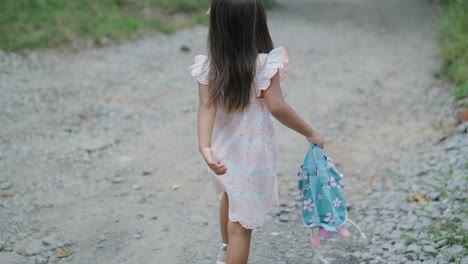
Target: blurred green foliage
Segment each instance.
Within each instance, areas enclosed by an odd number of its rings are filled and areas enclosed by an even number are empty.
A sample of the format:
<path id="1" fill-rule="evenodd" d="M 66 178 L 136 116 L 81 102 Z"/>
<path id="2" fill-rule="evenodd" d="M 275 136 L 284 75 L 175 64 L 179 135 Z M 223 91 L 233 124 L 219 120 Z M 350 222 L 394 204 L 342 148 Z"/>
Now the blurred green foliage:
<path id="1" fill-rule="evenodd" d="M 454 96 L 456 100 L 459 100 L 468 96 L 468 82 L 465 82 L 465 83 L 459 86 L 454 92 Z"/>
<path id="2" fill-rule="evenodd" d="M 445 219 L 441 219 L 443 220 L 439 220 L 428 227 L 428 233 L 432 235 L 432 238 L 435 243 L 445 240 L 447 244 L 452 245 L 461 245 L 464 249 L 464 255 L 468 255 L 468 230 L 464 229 L 459 222 L 454 222 L 456 221 Z M 466 217 L 466 211 L 465 213 Z"/>
<path id="3" fill-rule="evenodd" d="M 441 6 L 441 13 L 438 28 L 440 38 L 442 55 L 444 62 L 442 73 L 450 79 L 455 82 L 458 87 L 454 94 L 457 99 L 460 99 L 468 96 L 468 0 L 437 0 L 436 2 Z"/>
<path id="4" fill-rule="evenodd" d="M 278 4 L 276 0 L 263 0 L 264 7 L 267 9 L 271 9 L 277 6 Z"/>
<path id="5" fill-rule="evenodd" d="M 172 32 L 181 27 L 191 25 L 197 22 L 197 17 L 201 16 L 210 4 L 210 0 L 0 0 L 0 49 L 12 51 L 28 48 L 45 47 L 51 47 L 70 42 L 74 39 L 90 37 L 94 39 L 107 38 L 113 39 L 130 38 L 138 36 L 143 33 L 154 32 Z M 183 16 L 177 15 L 183 12 Z"/>
<path id="6" fill-rule="evenodd" d="M 13 51 L 32 48 L 53 47 L 68 43 L 76 39 L 83 39 L 90 38 L 100 43 L 100 39 L 131 39 L 148 33 L 157 32 L 169 33 L 181 28 L 198 23 L 207 25 L 209 18 L 205 12 L 210 7 L 211 0 L 0 0 L 0 50 Z M 271 9 L 276 2 L 275 0 L 263 0 L 266 6 Z"/>

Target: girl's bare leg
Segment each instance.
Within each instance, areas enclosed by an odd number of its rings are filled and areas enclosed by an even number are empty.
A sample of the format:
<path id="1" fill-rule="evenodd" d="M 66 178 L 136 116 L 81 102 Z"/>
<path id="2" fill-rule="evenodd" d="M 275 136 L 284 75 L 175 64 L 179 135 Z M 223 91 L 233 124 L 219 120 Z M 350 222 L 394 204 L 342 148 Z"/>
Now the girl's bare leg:
<path id="1" fill-rule="evenodd" d="M 228 244 L 229 241 L 228 236 L 228 212 L 229 204 L 228 197 L 226 192 L 224 192 L 221 199 L 220 206 L 220 227 L 221 231 L 222 243 L 227 244 Z"/>
<path id="2" fill-rule="evenodd" d="M 242 227 L 242 225 L 237 222 L 233 222 L 229 221 L 228 224 L 228 228 L 229 246 L 227 251 L 226 264 L 247 264 L 248 259 L 249 255 L 250 245 L 252 230 Z"/>

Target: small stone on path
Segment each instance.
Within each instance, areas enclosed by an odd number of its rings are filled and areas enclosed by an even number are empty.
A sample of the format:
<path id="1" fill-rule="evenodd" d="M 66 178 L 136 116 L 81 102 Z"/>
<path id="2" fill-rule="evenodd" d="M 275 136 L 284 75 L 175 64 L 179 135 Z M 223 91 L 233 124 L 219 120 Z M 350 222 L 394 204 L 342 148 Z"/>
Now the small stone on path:
<path id="1" fill-rule="evenodd" d="M 115 177 L 112 179 L 112 183 L 114 184 L 118 184 L 123 182 L 123 178 L 121 177 Z"/>
<path id="2" fill-rule="evenodd" d="M 468 219 L 465 219 L 462 224 L 462 228 L 466 230 L 468 230 Z"/>
<path id="3" fill-rule="evenodd" d="M 53 246 L 57 245 L 57 238 L 55 236 L 51 235 L 50 236 L 44 237 L 41 242 L 45 246 Z"/>
<path id="4" fill-rule="evenodd" d="M 101 139 L 97 138 L 98 139 L 93 139 L 85 142 L 80 145 L 80 149 L 85 151 L 92 152 L 103 149 L 108 147 L 114 143 L 114 140 L 110 139 L 106 139 L 102 138 Z"/>
<path id="5" fill-rule="evenodd" d="M 148 201 L 147 200 L 145 196 L 142 196 L 138 201 L 137 203 L 140 204 L 144 204 Z"/>
<path id="6" fill-rule="evenodd" d="M 419 246 L 415 244 L 411 244 L 407 247 L 406 252 L 420 252 L 420 246 Z"/>
<path id="7" fill-rule="evenodd" d="M 183 44 L 180 48 L 180 51 L 185 52 L 190 52 L 190 48 L 188 46 L 184 45 Z"/>
<path id="8" fill-rule="evenodd" d="M 445 249 L 445 251 L 455 255 L 461 254 L 464 250 L 464 247 L 460 245 L 454 245 L 452 246 L 451 246 Z"/>
<path id="9" fill-rule="evenodd" d="M 459 125 L 458 124 L 457 131 L 460 133 L 467 133 L 468 131 L 468 122 L 465 122 L 463 123 Z"/>
<path id="10" fill-rule="evenodd" d="M 11 188 L 13 186 L 11 182 L 7 181 L 6 181 L 2 183 L 0 183 L 0 190 L 7 190 Z"/>
<path id="11" fill-rule="evenodd" d="M 468 256 L 466 256 L 459 262 L 461 263 L 465 264 L 463 263 L 468 263 Z"/>
<path id="12" fill-rule="evenodd" d="M 147 169 L 143 169 L 141 173 L 143 176 L 148 176 L 153 174 L 154 173 L 154 169 L 149 169 L 149 168 Z"/>
<path id="13" fill-rule="evenodd" d="M 42 256 L 37 256 L 36 258 L 35 256 L 34 263 L 35 264 L 46 264 L 48 263 L 48 259 Z"/>
<path id="14" fill-rule="evenodd" d="M 429 253 L 433 253 L 437 251 L 433 246 L 427 245 L 426 246 L 422 246 L 424 247 L 422 248 L 423 252 Z"/>
<path id="15" fill-rule="evenodd" d="M 16 243 L 14 247 L 15 252 L 21 255 L 30 256 L 39 255 L 42 251 L 42 244 L 40 240 L 32 239 L 26 239 L 16 242 Z"/>
<path id="16" fill-rule="evenodd" d="M 288 222 L 290 219 L 288 215 L 283 214 L 279 216 L 279 221 L 284 222 Z"/>

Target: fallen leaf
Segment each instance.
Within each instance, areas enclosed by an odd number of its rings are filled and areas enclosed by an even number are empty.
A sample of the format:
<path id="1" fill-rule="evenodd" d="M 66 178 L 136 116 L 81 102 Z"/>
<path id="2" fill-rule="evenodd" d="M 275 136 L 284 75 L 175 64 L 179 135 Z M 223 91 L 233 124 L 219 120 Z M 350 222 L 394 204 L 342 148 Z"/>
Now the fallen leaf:
<path id="1" fill-rule="evenodd" d="M 412 197 L 413 201 L 416 201 L 423 205 L 429 204 L 428 203 L 429 201 L 427 197 L 419 190 L 418 190 L 414 192 L 413 191 Z"/>
<path id="2" fill-rule="evenodd" d="M 55 253 L 55 256 L 59 258 L 63 258 L 69 256 L 70 254 L 66 249 L 62 248 L 58 248 Z"/>
<path id="3" fill-rule="evenodd" d="M 468 121 L 468 110 L 466 110 L 462 112 L 458 115 L 458 121 L 459 123 L 463 123 Z"/>
<path id="4" fill-rule="evenodd" d="M 87 119 L 89 115 L 90 114 L 86 111 L 84 110 L 80 112 L 79 115 L 80 119 Z"/>
<path id="5" fill-rule="evenodd" d="M 387 180 L 386 183 L 386 187 L 391 188 L 394 186 L 393 182 L 389 180 Z"/>
<path id="6" fill-rule="evenodd" d="M 179 184 L 175 183 L 171 185 L 171 189 L 174 191 L 178 190 L 181 186 Z"/>
<path id="7" fill-rule="evenodd" d="M 0 193 L 0 198 L 8 198 L 14 196 L 12 194 L 6 193 Z"/>

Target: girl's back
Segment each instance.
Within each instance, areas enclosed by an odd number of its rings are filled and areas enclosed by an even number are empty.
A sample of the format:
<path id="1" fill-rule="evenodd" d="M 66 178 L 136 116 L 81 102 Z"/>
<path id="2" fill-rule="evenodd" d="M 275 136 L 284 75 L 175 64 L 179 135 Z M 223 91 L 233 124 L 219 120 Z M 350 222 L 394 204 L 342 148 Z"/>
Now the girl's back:
<path id="1" fill-rule="evenodd" d="M 276 146 L 273 120 L 262 93 L 269 88 L 272 79 L 277 73 L 282 80 L 288 75 L 284 65 L 288 62 L 288 57 L 284 48 L 275 48 L 268 54 L 262 53 L 258 54 L 254 79 L 251 89 L 248 107 L 244 110 L 231 113 L 227 112 L 218 104 L 212 134 L 212 149 L 230 169 L 224 176 L 218 176 L 212 171 L 211 175 L 218 193 L 226 192 L 229 198 L 230 203 L 229 220 L 237 221 L 245 227 L 251 229 L 263 223 L 265 215 L 269 209 L 278 203 L 276 176 Z M 195 63 L 192 67 L 192 76 L 197 76 L 199 84 L 208 87 L 209 83 L 210 69 L 207 56 L 200 55 L 195 57 Z"/>

